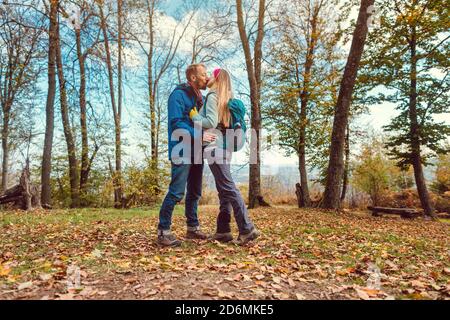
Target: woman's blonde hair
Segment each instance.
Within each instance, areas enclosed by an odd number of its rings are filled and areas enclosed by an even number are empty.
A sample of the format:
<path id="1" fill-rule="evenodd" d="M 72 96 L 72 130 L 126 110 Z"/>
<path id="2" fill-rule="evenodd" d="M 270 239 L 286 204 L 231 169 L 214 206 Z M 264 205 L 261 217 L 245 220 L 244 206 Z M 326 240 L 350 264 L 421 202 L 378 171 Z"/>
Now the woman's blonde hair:
<path id="1" fill-rule="evenodd" d="M 219 123 L 221 123 L 226 127 L 230 126 L 231 120 L 231 114 L 228 105 L 229 100 L 233 98 L 233 95 L 230 75 L 225 69 L 221 69 L 216 79 L 217 90 L 218 116 Z"/>

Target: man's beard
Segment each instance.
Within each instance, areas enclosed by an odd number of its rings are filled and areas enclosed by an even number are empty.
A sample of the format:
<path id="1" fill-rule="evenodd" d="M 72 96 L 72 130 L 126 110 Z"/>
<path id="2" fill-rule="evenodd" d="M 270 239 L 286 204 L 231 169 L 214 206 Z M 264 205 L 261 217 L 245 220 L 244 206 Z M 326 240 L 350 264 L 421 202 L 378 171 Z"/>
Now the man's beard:
<path id="1" fill-rule="evenodd" d="M 200 86 L 198 81 L 195 83 L 198 89 L 201 90 L 206 90 L 207 88 L 207 83 L 203 84 L 205 85 Z"/>
<path id="2" fill-rule="evenodd" d="M 199 89 L 197 90 L 206 90 L 207 86 L 207 83 L 206 83 L 202 86 L 199 85 L 199 81 L 198 80 L 191 83 L 196 85 L 194 86 Z"/>

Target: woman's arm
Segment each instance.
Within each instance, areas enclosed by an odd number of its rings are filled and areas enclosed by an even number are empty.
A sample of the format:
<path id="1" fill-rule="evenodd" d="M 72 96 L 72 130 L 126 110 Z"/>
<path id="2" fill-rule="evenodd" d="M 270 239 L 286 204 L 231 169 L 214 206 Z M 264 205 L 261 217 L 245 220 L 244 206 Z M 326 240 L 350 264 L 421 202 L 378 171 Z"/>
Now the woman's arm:
<path id="1" fill-rule="evenodd" d="M 194 121 L 201 121 L 201 124 L 203 128 L 207 129 L 212 128 L 216 128 L 218 124 L 218 112 L 217 97 L 216 93 L 212 93 L 211 95 L 210 93 L 207 99 L 206 104 L 203 108 L 206 108 L 206 114 L 207 115 L 203 116 L 199 113 L 192 117 L 193 122 Z"/>

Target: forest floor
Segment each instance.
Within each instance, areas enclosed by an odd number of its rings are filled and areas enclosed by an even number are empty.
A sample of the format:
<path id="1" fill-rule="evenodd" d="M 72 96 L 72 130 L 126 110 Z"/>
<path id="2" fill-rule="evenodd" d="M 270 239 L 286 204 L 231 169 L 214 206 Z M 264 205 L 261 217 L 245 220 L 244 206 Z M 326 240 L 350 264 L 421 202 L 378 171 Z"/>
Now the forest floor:
<path id="1" fill-rule="evenodd" d="M 0 212 L 0 299 L 450 299 L 450 221 L 426 221 L 422 219 L 408 220 L 392 217 L 375 218 L 364 212 L 335 212 L 287 207 L 251 209 L 250 215 L 263 234 L 256 242 L 241 246 L 216 242 L 185 240 L 179 248 L 160 248 L 155 244 L 158 209 L 133 209 L 124 211 L 111 209 L 93 209 L 38 211 L 32 213 L 18 212 Z M 214 232 L 217 206 L 200 206 L 199 215 L 204 231 Z M 184 240 L 185 229 L 182 206 L 177 206 L 174 218 L 173 231 Z M 233 222 L 233 234 L 237 232 Z"/>

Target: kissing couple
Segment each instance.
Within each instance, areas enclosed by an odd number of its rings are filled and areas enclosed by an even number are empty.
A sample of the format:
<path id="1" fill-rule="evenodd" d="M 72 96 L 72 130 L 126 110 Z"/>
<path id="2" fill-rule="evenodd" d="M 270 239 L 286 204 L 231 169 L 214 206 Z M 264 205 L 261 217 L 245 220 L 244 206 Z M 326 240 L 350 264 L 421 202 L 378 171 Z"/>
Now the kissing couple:
<path id="1" fill-rule="evenodd" d="M 185 213 L 187 228 L 186 239 L 209 239 L 221 242 L 228 242 L 233 240 L 230 227 L 232 210 L 239 230 L 238 243 L 243 244 L 255 239 L 260 235 L 250 218 L 242 196 L 232 178 L 230 165 L 232 152 L 239 149 L 236 145 L 235 140 L 245 141 L 245 122 L 243 118 L 245 114 L 245 107 L 241 101 L 233 98 L 230 74 L 225 69 L 216 68 L 209 77 L 204 64 L 191 64 L 186 70 L 186 83 L 177 86 L 170 95 L 168 101 L 168 151 L 171 164 L 171 179 L 167 193 L 160 208 L 157 243 L 162 246 L 178 246 L 182 244 L 171 231 L 172 216 L 175 205 L 182 200 L 185 194 Z M 214 177 L 220 205 L 217 220 L 217 227 L 214 235 L 210 236 L 201 231 L 198 215 L 198 204 L 202 191 L 202 179 L 204 159 L 206 159 Z M 205 98 L 200 91 L 208 89 L 208 93 Z M 235 132 L 240 132 L 240 138 L 236 139 Z M 229 139 L 231 131 L 233 139 Z"/>

